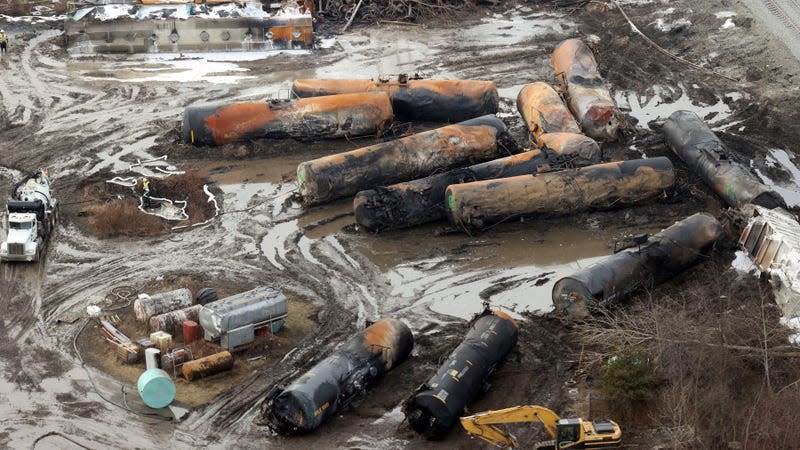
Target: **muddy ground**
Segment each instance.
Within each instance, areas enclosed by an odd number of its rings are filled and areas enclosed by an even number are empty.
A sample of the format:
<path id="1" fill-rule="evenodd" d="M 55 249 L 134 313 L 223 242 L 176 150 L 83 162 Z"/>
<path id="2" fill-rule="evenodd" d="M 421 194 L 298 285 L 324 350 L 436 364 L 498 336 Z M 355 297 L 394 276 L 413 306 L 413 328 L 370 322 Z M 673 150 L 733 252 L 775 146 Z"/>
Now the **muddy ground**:
<path id="1" fill-rule="evenodd" d="M 720 201 L 664 146 L 658 122 L 676 109 L 693 109 L 707 120 L 742 161 L 753 166 L 796 207 L 798 172 L 790 159 L 800 152 L 797 104 L 798 62 L 741 2 L 724 0 L 621 3 L 642 31 L 671 51 L 736 81 L 693 70 L 652 50 L 607 3 L 592 2 L 581 8 L 556 8 L 551 2 L 505 3 L 477 8 L 444 21 L 416 26 L 353 26 L 345 35 L 324 35 L 323 47 L 311 53 L 289 52 L 251 61 L 197 61 L 192 76 L 184 76 L 186 59 L 113 56 L 71 57 L 64 51 L 58 23 L 6 22 L 11 51 L 0 60 L 0 192 L 26 171 L 48 166 L 62 207 L 60 224 L 41 264 L 1 265 L 0 297 L 5 311 L 0 322 L 0 445 L 13 448 L 152 448 L 168 445 L 174 448 L 474 448 L 480 444 L 455 429 L 444 442 L 423 442 L 405 424 L 398 405 L 414 388 L 429 377 L 465 331 L 466 321 L 486 297 L 523 320 L 518 348 L 492 379 L 491 391 L 469 407 L 473 411 L 530 403 L 547 405 L 563 413 L 594 414 L 590 407 L 567 394 L 580 353 L 570 338 L 570 329 L 548 315 L 551 285 L 561 276 L 611 253 L 614 242 L 627 236 L 657 231 L 696 211 L 720 212 Z M 177 132 L 184 107 L 201 102 L 223 102 L 283 95 L 294 78 L 359 76 L 418 72 L 432 78 L 476 78 L 496 81 L 502 98 L 502 115 L 523 143 L 523 131 L 513 103 L 520 88 L 531 81 L 555 79 L 549 63 L 551 49 L 564 38 L 595 36 L 597 58 L 618 102 L 629 115 L 630 130 L 622 142 L 603 145 L 604 159 L 670 156 L 678 173 L 677 195 L 654 204 L 624 210 L 507 224 L 475 236 L 446 232 L 442 223 L 374 236 L 354 228 L 349 199 L 304 211 L 292 198 L 295 166 L 303 160 L 376 142 L 375 138 L 310 143 L 262 141 L 217 149 L 188 147 L 177 142 Z M 284 357 L 253 369 L 256 373 L 177 422 L 138 414 L 145 411 L 128 379 L 82 357 L 74 342 L 85 323 L 86 305 L 102 303 L 116 286 L 151 287 L 162 277 L 185 277 L 214 286 L 243 287 L 274 284 L 319 307 L 314 328 Z M 273 383 L 308 368 L 367 322 L 387 315 L 402 318 L 415 332 L 416 346 L 411 358 L 389 374 L 371 393 L 308 436 L 291 439 L 273 436 L 258 423 L 260 402 Z M 81 214 L 86 177 L 152 175 L 152 168 L 128 167 L 133 163 L 166 154 L 170 164 L 190 164 L 213 180 L 223 213 L 210 223 L 157 237 L 98 239 L 91 235 Z M 622 423 L 635 446 L 653 447 L 661 441 L 646 434 L 647 423 Z M 684 290 L 715 280 L 680 277 L 660 289 Z M 543 438 L 540 428 L 514 428 L 521 443 Z M 714 255 L 717 270 L 730 270 L 730 245 Z M 73 323 L 55 323 L 67 314 L 81 318 Z M 400 127 L 400 132 L 425 128 L 417 124 Z"/>

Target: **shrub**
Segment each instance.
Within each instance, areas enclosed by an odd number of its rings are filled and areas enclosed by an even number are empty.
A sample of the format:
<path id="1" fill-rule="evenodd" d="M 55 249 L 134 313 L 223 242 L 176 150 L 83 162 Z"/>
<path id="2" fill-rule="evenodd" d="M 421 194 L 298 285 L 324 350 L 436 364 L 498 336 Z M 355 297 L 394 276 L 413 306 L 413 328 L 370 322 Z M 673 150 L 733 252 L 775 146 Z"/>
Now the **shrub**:
<path id="1" fill-rule="evenodd" d="M 631 406 L 635 406 L 641 404 L 653 396 L 659 383 L 659 379 L 650 364 L 639 354 L 633 353 L 614 357 L 609 362 L 602 374 L 601 381 L 606 395 L 615 400 L 624 402 Z"/>
<path id="2" fill-rule="evenodd" d="M 107 203 L 99 208 L 90 219 L 90 224 L 97 236 L 105 238 L 119 236 L 153 236 L 165 233 L 169 230 L 169 225 L 159 218 L 154 216 L 145 214 L 138 210 L 138 203 L 132 199 L 124 199 Z"/>

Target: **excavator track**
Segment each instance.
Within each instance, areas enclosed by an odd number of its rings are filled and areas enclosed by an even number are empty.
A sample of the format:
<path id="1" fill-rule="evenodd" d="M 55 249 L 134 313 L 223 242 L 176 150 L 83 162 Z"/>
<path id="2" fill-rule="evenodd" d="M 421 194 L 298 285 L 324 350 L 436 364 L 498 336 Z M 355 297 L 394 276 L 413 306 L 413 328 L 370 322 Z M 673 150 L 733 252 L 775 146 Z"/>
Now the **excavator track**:
<path id="1" fill-rule="evenodd" d="M 555 450 L 556 446 L 556 441 L 554 440 L 551 440 L 547 441 L 542 441 L 535 444 L 534 443 L 533 449 L 536 450 Z"/>

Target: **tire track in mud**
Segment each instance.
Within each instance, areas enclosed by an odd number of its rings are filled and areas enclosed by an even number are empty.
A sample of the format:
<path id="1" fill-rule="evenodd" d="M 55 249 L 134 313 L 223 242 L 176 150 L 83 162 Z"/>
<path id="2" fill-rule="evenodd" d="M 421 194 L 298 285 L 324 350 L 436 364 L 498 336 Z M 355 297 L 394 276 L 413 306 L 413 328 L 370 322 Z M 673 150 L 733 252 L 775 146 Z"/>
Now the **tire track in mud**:
<path id="1" fill-rule="evenodd" d="M 770 12 L 776 17 L 788 28 L 796 33 L 800 34 L 800 26 L 795 18 L 796 16 L 787 11 L 780 4 L 778 0 L 762 0 L 762 2 Z M 795 0 L 790 0 L 793 6 L 789 6 L 789 10 L 794 9 L 796 13 L 800 12 L 800 6 Z"/>

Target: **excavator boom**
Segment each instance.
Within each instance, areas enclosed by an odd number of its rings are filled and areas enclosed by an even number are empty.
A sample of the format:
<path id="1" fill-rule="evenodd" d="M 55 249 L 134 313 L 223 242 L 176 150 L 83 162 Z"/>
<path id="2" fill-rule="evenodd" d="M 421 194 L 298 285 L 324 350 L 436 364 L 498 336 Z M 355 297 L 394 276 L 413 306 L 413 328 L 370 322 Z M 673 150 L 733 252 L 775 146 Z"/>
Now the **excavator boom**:
<path id="1" fill-rule="evenodd" d="M 547 408 L 533 405 L 528 405 L 488 411 L 460 418 L 462 426 L 470 435 L 480 438 L 496 446 L 503 448 L 512 448 L 517 447 L 517 440 L 494 425 L 498 424 L 541 422 L 551 437 L 556 438 L 556 428 L 559 417 L 556 413 Z"/>

